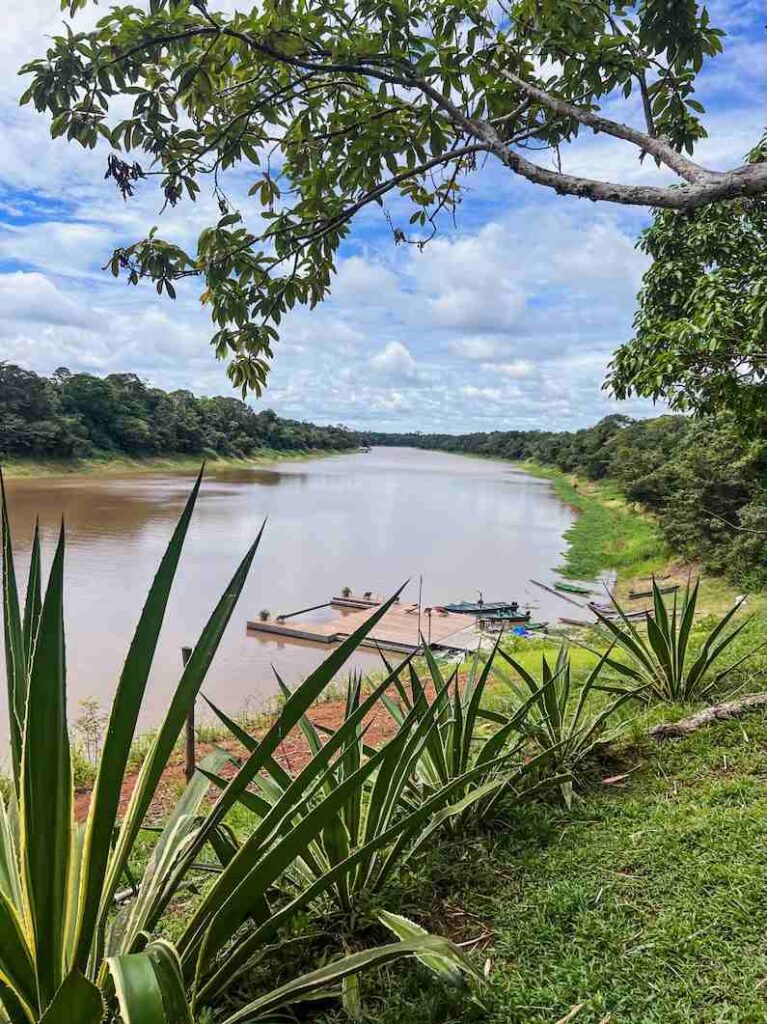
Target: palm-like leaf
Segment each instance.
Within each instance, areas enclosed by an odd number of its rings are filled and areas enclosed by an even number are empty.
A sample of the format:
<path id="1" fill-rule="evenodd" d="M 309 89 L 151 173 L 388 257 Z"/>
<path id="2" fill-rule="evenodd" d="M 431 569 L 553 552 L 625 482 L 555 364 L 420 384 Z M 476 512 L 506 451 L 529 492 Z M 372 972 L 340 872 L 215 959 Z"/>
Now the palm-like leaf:
<path id="1" fill-rule="evenodd" d="M 628 657 L 628 663 L 610 659 L 609 664 L 619 675 L 643 686 L 647 693 L 662 701 L 691 701 L 705 698 L 718 683 L 765 644 L 757 646 L 735 662 L 717 672 L 716 667 L 722 655 L 748 624 L 748 618 L 726 633 L 727 627 L 744 602 L 742 598 L 724 615 L 703 640 L 697 657 L 690 654 L 699 593 L 699 581 L 687 585 L 679 608 L 675 593 L 670 614 L 657 582 L 653 580 L 653 608 L 645 613 L 646 636 L 630 620 L 618 601 L 612 598 L 617 614 L 617 619 L 594 609 L 602 624 L 609 632 L 614 643 Z"/>

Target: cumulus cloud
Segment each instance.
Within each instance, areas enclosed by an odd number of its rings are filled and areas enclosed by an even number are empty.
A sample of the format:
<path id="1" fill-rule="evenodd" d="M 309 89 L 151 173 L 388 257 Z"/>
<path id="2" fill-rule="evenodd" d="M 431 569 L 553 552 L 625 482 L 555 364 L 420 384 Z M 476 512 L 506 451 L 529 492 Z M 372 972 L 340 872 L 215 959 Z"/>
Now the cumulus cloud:
<path id="1" fill-rule="evenodd" d="M 412 380 L 418 376 L 418 366 L 407 346 L 398 341 L 392 341 L 370 358 L 370 365 L 375 372 L 390 377 Z"/>
<path id="2" fill-rule="evenodd" d="M 91 313 L 64 293 L 45 275 L 35 272 L 9 272 L 0 275 L 0 306 L 4 314 L 0 322 L 0 331 L 7 334 L 15 322 L 73 326 L 92 329 L 97 325 Z"/>
<path id="3" fill-rule="evenodd" d="M 482 365 L 483 370 L 500 374 L 508 378 L 522 379 L 531 377 L 536 374 L 536 366 L 532 361 L 525 359 L 517 359 L 506 363 L 487 363 Z"/>
<path id="4" fill-rule="evenodd" d="M 467 360 L 487 360 L 506 357 L 509 353 L 509 344 L 502 338 L 479 335 L 475 336 L 452 338 L 448 343 L 448 349 L 454 354 Z"/>
<path id="5" fill-rule="evenodd" d="M 479 400 L 486 399 L 498 401 L 503 397 L 503 393 L 501 389 L 493 387 L 480 387 L 473 385 L 466 385 L 460 388 L 460 394 L 471 400 Z"/>

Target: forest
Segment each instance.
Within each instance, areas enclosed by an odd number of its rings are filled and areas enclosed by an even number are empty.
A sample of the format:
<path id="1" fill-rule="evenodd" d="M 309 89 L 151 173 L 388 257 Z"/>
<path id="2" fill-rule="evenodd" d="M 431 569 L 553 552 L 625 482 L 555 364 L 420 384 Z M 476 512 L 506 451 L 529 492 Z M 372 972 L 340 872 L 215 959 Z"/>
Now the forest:
<path id="1" fill-rule="evenodd" d="M 689 418 L 678 414 L 637 421 L 622 415 L 611 415 L 589 428 L 572 432 L 504 431 L 458 435 L 414 433 L 402 434 L 370 433 L 362 440 L 373 445 L 405 445 L 453 452 L 532 461 L 593 480 L 613 480 L 625 496 L 655 514 L 671 550 L 746 588 L 759 588 L 767 579 L 767 442 L 762 435 L 746 435 L 735 421 L 726 416 Z"/>
<path id="2" fill-rule="evenodd" d="M 190 454 L 247 457 L 261 450 L 344 450 L 357 446 L 357 435 L 341 426 L 323 426 L 280 418 L 271 410 L 256 412 L 244 402 L 231 397 L 197 397 L 185 389 L 168 393 L 150 386 L 133 373 L 116 373 L 101 377 L 60 368 L 47 378 L 8 362 L 0 362 L 0 457 L 81 459 L 99 455 L 127 455 L 135 457 Z"/>

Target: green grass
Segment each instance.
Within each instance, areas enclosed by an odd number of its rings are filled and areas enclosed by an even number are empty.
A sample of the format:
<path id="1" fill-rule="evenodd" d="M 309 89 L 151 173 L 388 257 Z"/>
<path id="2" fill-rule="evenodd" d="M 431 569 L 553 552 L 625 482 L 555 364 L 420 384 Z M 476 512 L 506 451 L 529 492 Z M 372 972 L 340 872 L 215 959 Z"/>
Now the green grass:
<path id="1" fill-rule="evenodd" d="M 353 453 L 354 449 L 344 451 L 317 449 L 283 450 L 261 448 L 249 458 L 237 458 L 205 453 L 190 455 L 171 455 L 151 457 L 134 457 L 105 453 L 86 459 L 9 459 L 2 464 L 4 474 L 9 478 L 39 477 L 69 474 L 96 474 L 100 475 L 153 472 L 197 472 L 202 462 L 206 460 L 208 470 L 232 468 L 246 468 L 283 461 L 312 459 Z"/>
<path id="2" fill-rule="evenodd" d="M 669 552 L 652 517 L 629 505 L 614 485 L 580 480 L 548 467 L 525 461 L 520 467 L 535 476 L 550 480 L 557 496 L 579 514 L 564 536 L 568 546 L 560 572 L 565 576 L 576 579 L 592 579 L 605 569 L 615 570 L 620 578 L 629 578 L 659 571 L 669 559 Z"/>
<path id="3" fill-rule="evenodd" d="M 445 1024 L 555 1024 L 576 1005 L 584 1004 L 572 1020 L 582 1024 L 762 1024 L 765 1018 L 767 903 L 764 880 L 767 869 L 767 715 L 756 714 L 746 719 L 717 725 L 683 740 L 628 749 L 621 763 L 603 766 L 604 776 L 638 767 L 620 788 L 600 786 L 569 812 L 543 805 L 515 814 L 501 833 L 461 846 L 438 845 L 417 873 L 401 883 L 395 908 L 462 940 L 488 935 L 489 947 L 476 955 L 478 963 L 489 957 L 493 968 L 483 1010 L 444 990 L 416 968 L 399 969 L 369 984 L 368 1021 L 378 1024 Z"/>

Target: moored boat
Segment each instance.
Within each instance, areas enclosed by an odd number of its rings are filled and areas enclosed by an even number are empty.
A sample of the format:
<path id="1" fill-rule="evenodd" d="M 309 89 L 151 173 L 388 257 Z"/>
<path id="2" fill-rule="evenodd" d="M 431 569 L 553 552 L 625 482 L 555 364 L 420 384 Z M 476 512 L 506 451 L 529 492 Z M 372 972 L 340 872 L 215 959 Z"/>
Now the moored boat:
<path id="1" fill-rule="evenodd" d="M 594 591 L 588 587 L 582 585 L 556 581 L 558 582 L 554 582 L 554 588 L 559 591 L 563 591 L 569 593 L 584 595 L 591 595 Z"/>
<path id="2" fill-rule="evenodd" d="M 641 591 L 630 590 L 628 596 L 630 600 L 644 599 L 653 597 L 653 590 Z M 669 594 L 679 590 L 679 583 L 658 588 L 661 594 Z"/>
<path id="3" fill-rule="evenodd" d="M 501 612 L 509 612 L 516 613 L 519 607 L 519 602 L 486 602 L 482 601 L 476 602 L 466 602 L 464 601 L 443 605 L 444 610 L 449 612 L 481 616 L 485 617 L 489 614 Z"/>
<path id="4" fill-rule="evenodd" d="M 484 613 L 478 617 L 481 621 L 514 623 L 526 624 L 530 621 L 531 615 L 530 610 L 524 613 L 514 610 L 498 610 Z"/>

